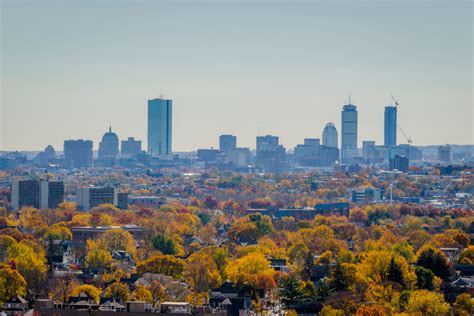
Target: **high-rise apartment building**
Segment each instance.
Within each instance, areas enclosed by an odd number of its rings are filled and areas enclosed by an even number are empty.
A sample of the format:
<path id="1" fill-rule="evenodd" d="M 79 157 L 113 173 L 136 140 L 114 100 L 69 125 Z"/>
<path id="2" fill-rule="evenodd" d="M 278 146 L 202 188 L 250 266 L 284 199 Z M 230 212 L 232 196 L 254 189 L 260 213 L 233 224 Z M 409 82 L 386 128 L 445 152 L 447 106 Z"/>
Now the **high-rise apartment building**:
<path id="1" fill-rule="evenodd" d="M 64 201 L 64 184 L 60 181 L 36 180 L 16 180 L 12 182 L 12 205 L 13 209 L 20 209 L 25 206 L 30 206 L 36 208 L 40 208 L 44 209 L 47 208 L 54 209 L 58 207 L 60 203 Z"/>
<path id="2" fill-rule="evenodd" d="M 40 181 L 40 208 L 44 209 L 48 208 L 50 209 L 54 209 L 58 208 L 60 203 L 64 202 L 64 194 L 65 192 L 64 187 L 64 183 L 61 181 Z"/>
<path id="3" fill-rule="evenodd" d="M 323 131 L 323 141 L 322 145 L 329 147 L 336 148 L 338 148 L 338 133 L 336 128 L 334 124 L 330 122 L 328 123 L 327 123 Z"/>
<path id="4" fill-rule="evenodd" d="M 170 155 L 172 152 L 172 100 L 157 98 L 158 99 L 148 100 L 148 152 L 152 154 L 163 155 Z"/>
<path id="5" fill-rule="evenodd" d="M 341 154 L 342 162 L 345 162 L 349 160 L 358 156 L 357 142 L 358 130 L 358 116 L 357 107 L 349 102 L 350 103 L 343 106 L 343 110 L 341 114 Z"/>
<path id="6" fill-rule="evenodd" d="M 384 118 L 384 145 L 387 146 L 396 146 L 397 144 L 397 107 L 395 106 L 387 106 L 385 107 Z"/>
<path id="7" fill-rule="evenodd" d="M 236 149 L 237 145 L 237 137 L 232 135 L 220 135 L 219 140 L 219 150 L 224 153 L 229 154 L 231 150 L 232 150 Z"/>
<path id="8" fill-rule="evenodd" d="M 115 204 L 116 198 L 115 189 L 112 187 L 81 187 L 77 189 L 76 199 L 77 209 L 83 211 L 87 211 L 92 208 L 98 206 L 102 204 Z"/>
<path id="9" fill-rule="evenodd" d="M 141 141 L 133 139 L 135 138 L 133 137 L 128 137 L 128 139 L 126 140 L 122 140 L 121 143 L 121 154 L 128 155 L 135 155 L 141 152 Z"/>
<path id="10" fill-rule="evenodd" d="M 88 168 L 92 166 L 93 158 L 93 154 L 92 150 L 93 146 L 93 142 L 89 140 L 81 140 L 68 140 L 64 141 L 64 148 L 65 166 L 69 168 Z"/>

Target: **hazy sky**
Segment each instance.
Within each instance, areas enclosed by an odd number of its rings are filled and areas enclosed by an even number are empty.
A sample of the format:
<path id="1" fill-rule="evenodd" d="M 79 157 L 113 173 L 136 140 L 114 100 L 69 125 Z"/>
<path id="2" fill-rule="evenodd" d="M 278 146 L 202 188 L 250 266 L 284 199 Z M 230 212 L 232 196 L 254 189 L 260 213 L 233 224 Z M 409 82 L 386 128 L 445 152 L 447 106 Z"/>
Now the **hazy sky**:
<path id="1" fill-rule="evenodd" d="M 110 120 L 121 140 L 131 135 L 142 140 L 146 149 L 146 100 L 161 95 L 173 99 L 173 151 L 190 150 L 218 145 L 218 136 L 223 133 L 237 134 L 239 146 L 254 147 L 256 134 L 277 134 L 285 146 L 292 147 L 306 138 L 320 138 L 325 123 L 334 121 L 340 134 L 340 111 L 350 92 L 359 112 L 359 144 L 364 140 L 374 140 L 380 145 L 383 141 L 383 107 L 391 103 L 390 93 L 399 99 L 399 123 L 407 135 L 411 135 L 415 145 L 449 143 L 474 144 L 473 120 L 473 1 L 214 1 L 39 1 L 1 0 L 1 86 L 0 149 L 39 150 L 50 144 L 62 151 L 63 139 L 92 138 L 95 149 Z"/>

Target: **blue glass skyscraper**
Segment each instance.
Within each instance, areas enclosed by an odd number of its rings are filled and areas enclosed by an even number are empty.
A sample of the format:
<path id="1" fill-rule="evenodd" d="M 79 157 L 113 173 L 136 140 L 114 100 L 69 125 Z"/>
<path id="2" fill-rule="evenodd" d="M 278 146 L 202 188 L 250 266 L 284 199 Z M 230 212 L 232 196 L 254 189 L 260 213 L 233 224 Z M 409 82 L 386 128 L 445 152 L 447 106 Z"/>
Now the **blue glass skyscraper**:
<path id="1" fill-rule="evenodd" d="M 172 100 L 157 98 L 158 99 L 148 100 L 148 152 L 152 154 L 165 155 L 170 155 L 172 152 Z"/>
<path id="2" fill-rule="evenodd" d="M 384 118 L 384 145 L 387 146 L 396 146 L 397 144 L 397 107 L 395 106 L 387 106 L 385 107 Z"/>

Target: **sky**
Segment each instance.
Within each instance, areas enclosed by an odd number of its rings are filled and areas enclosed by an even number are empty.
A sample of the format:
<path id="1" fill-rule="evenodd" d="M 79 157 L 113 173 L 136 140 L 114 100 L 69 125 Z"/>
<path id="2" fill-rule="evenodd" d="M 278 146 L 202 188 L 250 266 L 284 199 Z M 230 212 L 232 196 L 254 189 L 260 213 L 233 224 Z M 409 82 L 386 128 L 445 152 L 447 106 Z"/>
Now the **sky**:
<path id="1" fill-rule="evenodd" d="M 237 136 L 238 146 L 255 148 L 255 136 L 269 134 L 280 136 L 280 142 L 291 149 L 305 138 L 321 138 L 326 122 L 334 122 L 340 135 L 341 110 L 350 95 L 359 112 L 359 145 L 365 140 L 374 140 L 379 144 L 383 143 L 383 107 L 391 104 L 392 93 L 399 101 L 398 123 L 407 135 L 412 137 L 414 145 L 474 143 L 473 62 L 473 1 L 356 1 L 124 1 L 120 0 L 46 1 L 0 0 L 1 16 L 1 61 L 0 150 L 42 150 L 49 144 L 62 151 L 64 139 L 92 139 L 96 149 L 110 122 L 121 140 L 131 136 L 143 141 L 146 149 L 147 119 L 147 100 L 162 96 L 173 100 L 173 151 L 185 151 L 218 146 L 218 135 L 233 134 Z M 398 142 L 407 143 L 399 131 Z"/>

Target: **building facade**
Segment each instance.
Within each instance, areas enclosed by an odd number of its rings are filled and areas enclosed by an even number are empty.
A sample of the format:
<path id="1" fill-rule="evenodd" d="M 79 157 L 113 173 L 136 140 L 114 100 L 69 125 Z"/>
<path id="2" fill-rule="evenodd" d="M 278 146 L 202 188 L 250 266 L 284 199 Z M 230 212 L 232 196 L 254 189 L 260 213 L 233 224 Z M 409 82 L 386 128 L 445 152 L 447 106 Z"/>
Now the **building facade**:
<path id="1" fill-rule="evenodd" d="M 64 141 L 64 150 L 65 166 L 68 168 L 88 168 L 92 167 L 93 157 L 93 142 L 90 140 L 86 140 L 81 139 L 77 140 L 68 140 Z"/>
<path id="2" fill-rule="evenodd" d="M 346 162 L 358 156 L 358 151 L 357 147 L 358 141 L 358 116 L 357 107 L 349 103 L 349 104 L 344 105 L 343 110 L 341 116 L 341 156 L 342 162 Z"/>
<path id="3" fill-rule="evenodd" d="M 387 146 L 396 146 L 397 144 L 397 107 L 395 106 L 387 106 L 385 107 L 384 118 L 384 145 Z"/>
<path id="4" fill-rule="evenodd" d="M 64 194 L 65 192 L 64 187 L 64 183 L 61 181 L 40 181 L 40 208 L 45 209 L 45 208 L 54 209 L 58 208 L 60 203 L 64 202 Z"/>
<path id="5" fill-rule="evenodd" d="M 157 98 L 159 99 L 148 100 L 148 152 L 152 154 L 163 155 L 170 155 L 172 152 L 172 100 Z"/>

